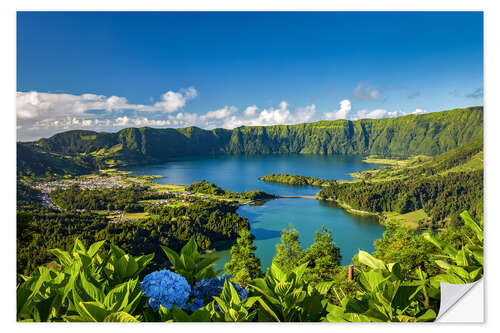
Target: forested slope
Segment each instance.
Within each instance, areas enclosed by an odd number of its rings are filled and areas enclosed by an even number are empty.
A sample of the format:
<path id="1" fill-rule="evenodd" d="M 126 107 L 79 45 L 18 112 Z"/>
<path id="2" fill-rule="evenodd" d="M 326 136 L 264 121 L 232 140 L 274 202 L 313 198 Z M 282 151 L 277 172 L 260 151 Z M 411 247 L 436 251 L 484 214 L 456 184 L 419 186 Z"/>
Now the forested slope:
<path id="1" fill-rule="evenodd" d="M 389 167 L 357 173 L 356 175 L 362 181 L 340 182 L 335 182 L 321 190 L 318 195 L 320 199 L 330 199 L 349 206 L 354 209 L 376 213 L 396 212 L 402 214 L 423 210 L 432 221 L 434 225 L 442 225 L 447 222 L 456 223 L 460 212 L 468 209 L 475 218 L 480 219 L 483 215 L 483 185 L 484 181 L 483 170 L 483 139 L 477 139 L 467 144 L 423 162 L 419 162 L 405 166 Z"/>

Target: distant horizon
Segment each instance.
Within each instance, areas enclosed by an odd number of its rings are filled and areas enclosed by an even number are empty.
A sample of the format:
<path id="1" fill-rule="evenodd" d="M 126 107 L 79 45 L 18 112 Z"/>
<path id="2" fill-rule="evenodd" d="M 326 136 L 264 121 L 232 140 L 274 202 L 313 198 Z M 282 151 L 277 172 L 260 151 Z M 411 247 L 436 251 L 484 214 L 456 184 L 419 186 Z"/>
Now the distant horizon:
<path id="1" fill-rule="evenodd" d="M 328 121 L 330 122 L 343 120 L 352 121 L 369 120 L 367 119 L 376 120 L 385 118 L 364 118 L 352 120 L 350 119 L 345 119 L 325 120 L 325 119 L 299 123 L 293 124 L 286 124 L 264 125 L 244 125 L 232 128 L 224 128 L 220 127 L 214 128 L 209 129 L 194 125 L 179 127 L 164 127 L 142 126 L 138 127 L 134 126 L 124 127 L 115 131 L 98 130 L 94 130 L 86 128 L 75 128 L 61 131 L 53 134 L 49 136 L 40 137 L 32 139 L 24 140 L 17 140 L 16 142 L 26 143 L 31 142 L 35 142 L 42 139 L 48 139 L 53 136 L 63 133 L 74 131 L 86 131 L 98 133 L 106 133 L 115 134 L 125 129 L 133 128 L 138 129 L 142 128 L 161 129 L 184 129 L 188 128 L 193 127 L 208 131 L 219 129 L 231 131 L 237 128 L 246 127 L 261 127 L 284 126 L 291 126 L 305 124 L 310 124 L 324 121 Z M 450 109 L 431 112 L 425 114 L 444 112 L 454 111 L 460 109 L 476 108 L 480 107 L 484 108 L 484 105 L 473 105 L 471 106 L 461 107 L 457 107 Z M 415 115 L 421 115 L 425 113 L 412 114 L 406 114 L 398 116 L 391 118 L 397 118 Z"/>
<path id="2" fill-rule="evenodd" d="M 289 124 L 341 119 L 384 118 L 441 111 L 457 105 L 483 104 L 483 12 L 439 12 L 428 12 L 17 12 L 17 82 L 16 93 L 17 141 L 33 140 L 76 128 L 112 132 L 129 127 L 175 128 L 194 126 L 206 129 Z"/>

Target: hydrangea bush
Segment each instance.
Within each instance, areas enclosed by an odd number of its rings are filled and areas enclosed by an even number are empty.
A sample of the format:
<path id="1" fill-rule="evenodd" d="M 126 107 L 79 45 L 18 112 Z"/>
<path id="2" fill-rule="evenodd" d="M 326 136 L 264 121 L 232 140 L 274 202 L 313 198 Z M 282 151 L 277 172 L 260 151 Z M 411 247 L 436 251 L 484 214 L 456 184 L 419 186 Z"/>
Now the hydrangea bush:
<path id="1" fill-rule="evenodd" d="M 145 276 L 141 284 L 142 289 L 144 294 L 149 297 L 149 305 L 156 311 L 158 311 L 161 305 L 170 310 L 171 310 L 173 305 L 179 308 L 183 308 L 190 296 L 191 288 L 187 281 L 184 277 L 169 270 L 161 270 L 149 274 Z"/>
<path id="2" fill-rule="evenodd" d="M 192 290 L 191 295 L 191 302 L 185 305 L 184 309 L 192 311 L 195 311 L 209 303 L 213 300 L 212 296 L 218 296 L 221 294 L 224 284 L 225 280 L 230 278 L 229 274 L 219 278 L 203 279 L 197 282 Z M 247 296 L 247 291 L 239 285 L 231 281 L 231 283 L 237 292 L 240 300 L 244 300 Z"/>

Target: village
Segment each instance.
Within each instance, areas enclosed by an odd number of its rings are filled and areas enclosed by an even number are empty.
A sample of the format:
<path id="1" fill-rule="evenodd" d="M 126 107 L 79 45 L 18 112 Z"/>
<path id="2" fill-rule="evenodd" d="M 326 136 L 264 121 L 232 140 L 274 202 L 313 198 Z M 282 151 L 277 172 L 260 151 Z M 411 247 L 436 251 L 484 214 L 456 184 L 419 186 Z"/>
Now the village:
<path id="1" fill-rule="evenodd" d="M 148 195 L 160 194 L 168 198 L 158 199 L 142 200 L 137 203 L 144 205 L 145 212 L 127 212 L 124 210 L 112 210 L 92 211 L 92 212 L 108 216 L 109 223 L 117 223 L 128 222 L 150 216 L 147 210 L 150 208 L 159 207 L 164 205 L 175 206 L 185 205 L 197 199 L 208 199 L 208 196 L 187 191 L 183 185 L 164 185 L 151 182 L 151 177 L 133 176 L 129 176 L 127 172 L 114 172 L 113 174 L 95 175 L 88 175 L 67 179 L 69 178 L 46 181 L 39 181 L 31 184 L 32 188 L 40 191 L 40 199 L 43 206 L 59 211 L 65 210 L 51 200 L 50 193 L 57 189 L 68 189 L 73 186 L 77 186 L 82 190 L 112 189 L 115 188 L 126 188 L 134 185 L 151 189 L 145 193 Z M 87 209 L 76 209 L 75 212 L 82 213 L 87 212 Z"/>

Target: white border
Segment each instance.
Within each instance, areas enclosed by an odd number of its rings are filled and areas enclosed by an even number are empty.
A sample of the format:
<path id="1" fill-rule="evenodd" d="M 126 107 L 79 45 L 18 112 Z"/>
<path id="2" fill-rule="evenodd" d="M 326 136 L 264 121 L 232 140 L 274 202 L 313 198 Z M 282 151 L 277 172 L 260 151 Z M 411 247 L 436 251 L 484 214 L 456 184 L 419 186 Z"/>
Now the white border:
<path id="1" fill-rule="evenodd" d="M 291 0 L 285 1 L 268 0 L 240 1 L 219 0 L 203 1 L 134 1 L 126 0 L 117 2 L 98 0 L 76 1 L 48 0 L 42 1 L 21 0 L 2 3 L 0 30 L 2 45 L 0 66 L 2 75 L 1 85 L 2 117 L 1 125 L 2 159 L 1 200 L 3 211 L 1 223 L 2 264 L 1 285 L 4 287 L 0 313 L 8 331 L 13 330 L 46 330 L 67 332 L 68 328 L 73 331 L 117 329 L 134 332 L 138 330 L 184 331 L 210 329 L 227 331 L 250 332 L 257 330 L 273 330 L 301 331 L 314 326 L 314 330 L 325 330 L 346 329 L 350 331 L 366 330 L 387 331 L 396 330 L 415 331 L 441 329 L 452 329 L 456 331 L 493 327 L 499 300 L 498 285 L 487 281 L 496 281 L 495 276 L 499 269 L 495 260 L 488 260 L 490 256 L 499 253 L 499 242 L 494 240 L 494 235 L 500 235 L 499 228 L 500 222 L 498 209 L 495 204 L 498 198 L 499 178 L 497 171 L 499 151 L 496 146 L 500 141 L 499 117 L 500 107 L 498 90 L 500 86 L 498 31 L 500 31 L 500 18 L 497 1 L 467 0 L 444 1 L 436 0 L 404 1 L 386 0 L 355 0 L 341 2 L 312 0 L 304 1 Z M 487 303 L 486 308 L 486 325 L 468 325 L 438 324 L 408 325 L 372 324 L 260 324 L 238 325 L 226 324 L 207 327 L 206 324 L 155 324 L 144 326 L 114 324 L 112 328 L 105 324 L 93 325 L 89 324 L 55 325 L 40 324 L 34 325 L 21 325 L 15 323 L 15 210 L 15 101 L 16 59 L 15 54 L 16 32 L 16 10 L 142 10 L 293 10 L 438 10 L 485 10 L 485 144 L 485 175 L 486 267 Z"/>

